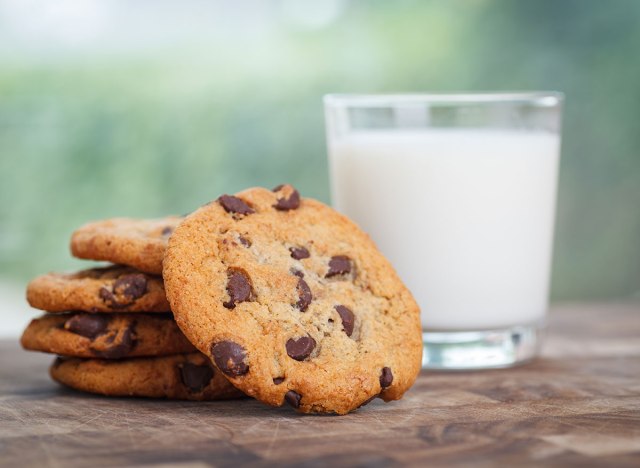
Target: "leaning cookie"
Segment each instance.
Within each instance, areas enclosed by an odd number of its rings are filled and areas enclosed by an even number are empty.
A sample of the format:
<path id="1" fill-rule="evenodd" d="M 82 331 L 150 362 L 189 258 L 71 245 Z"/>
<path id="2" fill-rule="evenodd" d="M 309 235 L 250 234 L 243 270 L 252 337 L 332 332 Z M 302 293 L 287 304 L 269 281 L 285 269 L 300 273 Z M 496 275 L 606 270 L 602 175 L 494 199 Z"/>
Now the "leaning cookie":
<path id="1" fill-rule="evenodd" d="M 162 278 L 141 272 L 129 267 L 115 265 L 104 268 L 95 268 L 67 274 L 63 273 L 51 273 L 37 277 L 28 284 L 27 291 L 27 300 L 32 307 L 51 312 L 62 312 L 73 310 L 92 312 L 169 312 L 170 308 L 166 297 Z"/>
<path id="2" fill-rule="evenodd" d="M 108 261 L 112 263 L 128 265 L 148 273 L 158 274 L 162 273 L 162 262 L 168 239 L 176 226 L 182 221 L 182 217 L 165 217 L 167 218 L 149 220 L 141 219 L 117 218 L 109 219 L 86 224 L 74 232 L 72 236 L 70 246 L 72 254 L 78 258 L 102 261 Z"/>
<path id="3" fill-rule="evenodd" d="M 192 400 L 220 400 L 244 397 L 243 393 L 233 387 L 221 373 L 215 370 L 206 357 L 198 353 L 192 353 L 150 358 L 141 358 L 113 361 L 98 359 L 57 358 L 50 368 L 50 374 L 53 379 L 62 384 L 77 390 L 109 396 L 127 396 Z"/>
<path id="4" fill-rule="evenodd" d="M 21 343 L 25 349 L 75 357 L 116 359 L 140 356 L 157 356 L 196 351 L 182 333 L 170 314 L 102 314 L 70 313 L 66 314 L 45 315 L 32 321 L 22 334 Z"/>
<path id="5" fill-rule="evenodd" d="M 418 306 L 391 266 L 368 237 L 352 222 L 329 207 L 315 200 L 302 198 L 292 186 L 284 185 L 271 191 L 260 188 L 249 189 L 234 196 L 225 195 L 188 216 L 172 234 L 164 261 L 165 288 L 177 323 L 192 343 L 210 358 L 235 386 L 251 396 L 271 405 L 287 403 L 302 412 L 346 414 L 378 396 L 386 401 L 400 399 L 414 382 L 420 370 L 422 351 L 421 327 Z"/>

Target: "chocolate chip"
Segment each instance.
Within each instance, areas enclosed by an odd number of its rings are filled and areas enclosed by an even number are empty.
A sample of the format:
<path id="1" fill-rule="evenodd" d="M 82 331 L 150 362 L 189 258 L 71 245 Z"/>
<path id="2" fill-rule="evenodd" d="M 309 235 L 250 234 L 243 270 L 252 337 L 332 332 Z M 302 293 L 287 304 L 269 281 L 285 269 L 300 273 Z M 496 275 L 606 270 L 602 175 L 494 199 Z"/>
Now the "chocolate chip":
<path id="1" fill-rule="evenodd" d="M 179 365 L 181 379 L 184 385 L 192 392 L 200 392 L 207 386 L 213 377 L 214 373 L 212 368 L 208 364 L 202 365 L 197 365 L 189 362 Z"/>
<path id="2" fill-rule="evenodd" d="M 277 378 L 273 378 L 273 382 L 275 385 L 279 385 L 283 383 L 285 379 L 284 377 L 275 377 Z"/>
<path id="3" fill-rule="evenodd" d="M 128 355 L 133 349 L 136 343 L 133 328 L 136 324 L 131 324 L 122 332 L 120 340 L 117 344 L 108 347 L 104 349 L 91 348 L 91 351 L 98 357 L 109 359 L 119 359 Z M 107 343 L 115 343 L 116 334 L 107 337 Z"/>
<path id="4" fill-rule="evenodd" d="M 219 196 L 218 201 L 227 213 L 234 213 L 244 215 L 251 214 L 255 212 L 249 205 L 239 198 L 234 196 L 226 195 Z"/>
<path id="5" fill-rule="evenodd" d="M 302 271 L 295 269 L 291 269 L 290 271 L 293 275 L 298 277 L 300 278 L 304 278 L 304 274 Z"/>
<path id="6" fill-rule="evenodd" d="M 251 300 L 252 294 L 251 282 L 248 276 L 244 271 L 237 269 L 230 269 L 228 273 L 228 280 L 226 289 L 229 296 L 229 301 L 223 303 L 224 308 L 234 309 L 237 303 L 243 302 Z"/>
<path id="7" fill-rule="evenodd" d="M 340 316 L 343 324 L 343 328 L 347 336 L 351 336 L 353 332 L 355 317 L 353 313 L 350 309 L 343 305 L 338 305 L 334 307 Z"/>
<path id="8" fill-rule="evenodd" d="M 279 198 L 274 206 L 275 210 L 286 211 L 292 210 L 298 208 L 300 204 L 300 196 L 298 191 L 294 187 L 288 186 L 291 187 L 291 191 L 288 197 Z M 278 192 L 287 186 L 284 185 L 280 185 L 273 189 L 274 192 Z"/>
<path id="9" fill-rule="evenodd" d="M 301 395 L 292 390 L 289 390 L 285 395 L 285 401 L 294 408 L 298 409 L 300 405 Z"/>
<path id="10" fill-rule="evenodd" d="M 348 257 L 343 255 L 339 255 L 331 258 L 329 262 L 329 269 L 325 277 L 329 278 L 338 275 L 346 274 L 351 272 L 351 259 Z"/>
<path id="11" fill-rule="evenodd" d="M 302 361 L 309 357 L 309 356 L 314 349 L 316 345 L 316 341 L 311 337 L 305 336 L 297 339 L 289 339 L 286 344 L 286 350 L 289 357 L 298 361 Z"/>
<path id="12" fill-rule="evenodd" d="M 115 309 L 125 307 L 117 302 L 115 297 L 111 291 L 105 287 L 101 287 L 99 291 L 99 296 L 102 301 L 106 303 L 108 307 Z"/>
<path id="13" fill-rule="evenodd" d="M 143 274 L 139 273 L 127 274 L 120 277 L 114 282 L 112 288 L 102 287 L 99 291 L 99 296 L 111 309 L 119 309 L 127 307 L 146 294 L 148 285 L 147 277 Z"/>
<path id="14" fill-rule="evenodd" d="M 277 192 L 282 189 L 285 185 L 286 184 L 280 184 L 278 185 L 272 189 L 272 192 Z"/>
<path id="15" fill-rule="evenodd" d="M 292 247 L 288 249 L 291 253 L 291 257 L 297 260 L 305 259 L 310 257 L 310 253 L 309 252 L 306 248 L 302 247 Z"/>
<path id="16" fill-rule="evenodd" d="M 295 306 L 302 312 L 305 312 L 312 300 L 312 294 L 310 289 L 307 283 L 300 277 L 297 284 L 297 290 L 299 297 L 299 299 Z"/>
<path id="17" fill-rule="evenodd" d="M 246 350 L 240 345 L 231 341 L 222 341 L 213 345 L 211 349 L 211 353 L 217 366 L 225 375 L 234 377 L 244 375 L 249 371 L 249 367 L 244 361 L 246 357 Z"/>
<path id="18" fill-rule="evenodd" d="M 240 243 L 244 246 L 248 248 L 249 247 L 252 245 L 250 241 L 244 237 L 240 235 L 238 237 Z"/>
<path id="19" fill-rule="evenodd" d="M 383 389 L 388 387 L 392 384 L 393 380 L 393 375 L 391 369 L 388 367 L 384 367 L 381 372 L 380 379 L 380 384 Z"/>
<path id="20" fill-rule="evenodd" d="M 168 236 L 173 233 L 174 228 L 171 226 L 167 226 L 162 229 L 161 234 L 163 236 Z"/>
<path id="21" fill-rule="evenodd" d="M 117 295 L 123 295 L 132 300 L 136 300 L 146 294 L 148 284 L 146 276 L 140 273 L 130 274 L 121 277 L 116 280 L 113 286 L 113 292 Z"/>
<path id="22" fill-rule="evenodd" d="M 92 339 L 104 333 L 107 329 L 109 318 L 104 316 L 93 314 L 79 314 L 73 316 L 64 323 L 64 329 L 75 334 Z"/>

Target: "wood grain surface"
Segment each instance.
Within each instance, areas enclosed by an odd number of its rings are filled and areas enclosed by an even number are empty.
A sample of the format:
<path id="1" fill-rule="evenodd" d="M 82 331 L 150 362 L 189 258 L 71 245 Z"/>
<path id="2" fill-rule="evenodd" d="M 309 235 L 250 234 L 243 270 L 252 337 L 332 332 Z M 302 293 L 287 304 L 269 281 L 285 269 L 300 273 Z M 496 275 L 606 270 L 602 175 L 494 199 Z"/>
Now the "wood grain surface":
<path id="1" fill-rule="evenodd" d="M 136 399 L 112 399 L 79 393 L 59 387 L 48 378 L 47 369 L 52 357 L 20 350 L 16 341 L 0 341 L 0 466 L 66 467 L 87 466 L 276 466 L 463 466 L 640 466 L 640 303 L 562 305 L 551 310 L 548 338 L 542 358 L 518 368 L 477 372 L 438 373 L 426 371 L 402 401 L 386 404 L 378 400 L 350 416 L 299 416 L 287 408 L 270 408 L 252 400 L 202 403 Z"/>

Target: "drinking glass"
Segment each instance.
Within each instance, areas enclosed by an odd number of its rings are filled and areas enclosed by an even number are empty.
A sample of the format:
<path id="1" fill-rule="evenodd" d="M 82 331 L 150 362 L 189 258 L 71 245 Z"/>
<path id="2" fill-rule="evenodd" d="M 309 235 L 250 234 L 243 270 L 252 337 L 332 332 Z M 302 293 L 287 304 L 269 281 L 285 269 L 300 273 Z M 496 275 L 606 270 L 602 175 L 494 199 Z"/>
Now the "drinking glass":
<path id="1" fill-rule="evenodd" d="M 472 369 L 506 367 L 532 359 L 539 351 L 548 305 L 563 95 L 556 92 L 517 93 L 377 95 L 326 95 L 325 104 L 332 202 L 336 209 L 347 215 L 365 230 L 389 259 L 420 305 L 424 344 L 423 367 L 438 369 Z"/>

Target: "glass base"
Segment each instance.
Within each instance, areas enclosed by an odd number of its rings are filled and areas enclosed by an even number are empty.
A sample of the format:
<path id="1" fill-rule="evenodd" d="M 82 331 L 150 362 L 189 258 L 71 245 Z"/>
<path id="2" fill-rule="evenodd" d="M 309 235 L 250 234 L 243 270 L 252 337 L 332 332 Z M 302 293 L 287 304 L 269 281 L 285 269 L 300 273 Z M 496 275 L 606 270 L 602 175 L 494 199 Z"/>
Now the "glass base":
<path id="1" fill-rule="evenodd" d="M 477 331 L 423 331 L 423 356 L 422 365 L 423 369 L 444 370 L 466 370 L 510 367 L 533 359 L 539 352 L 545 326 L 544 322 L 534 324 L 515 326 L 509 328 Z"/>

